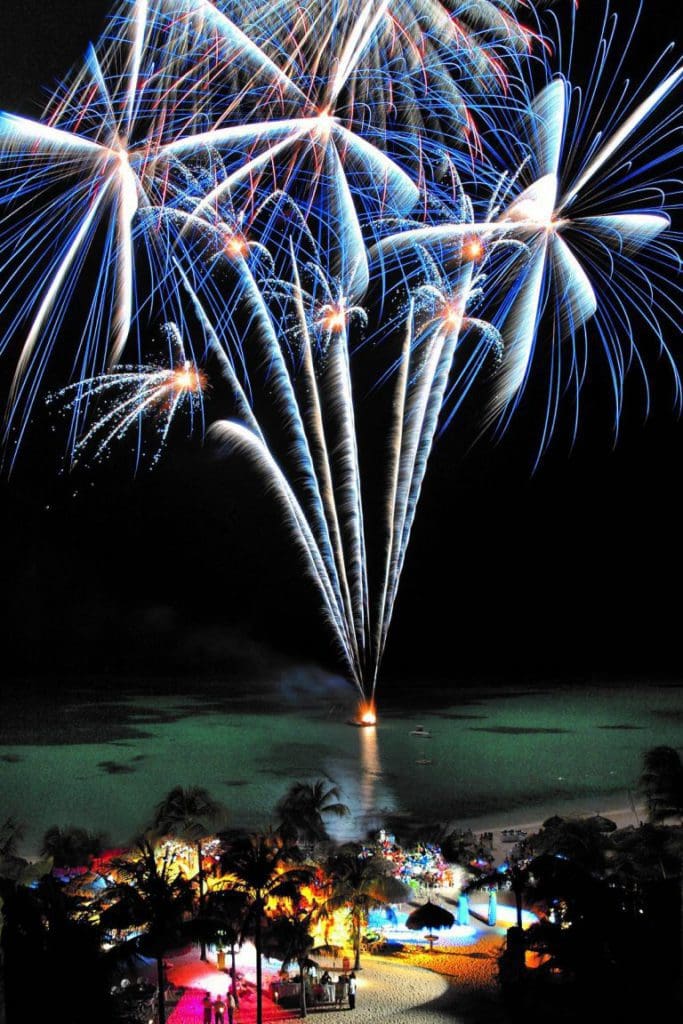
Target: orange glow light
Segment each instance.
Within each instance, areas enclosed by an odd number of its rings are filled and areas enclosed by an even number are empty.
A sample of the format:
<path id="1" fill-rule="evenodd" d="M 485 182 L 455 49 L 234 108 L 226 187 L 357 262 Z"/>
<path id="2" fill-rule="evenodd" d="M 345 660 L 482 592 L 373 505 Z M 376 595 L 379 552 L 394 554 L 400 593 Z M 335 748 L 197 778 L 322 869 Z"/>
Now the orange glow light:
<path id="1" fill-rule="evenodd" d="M 445 326 L 449 329 L 459 329 L 462 319 L 462 310 L 459 304 L 455 303 L 450 303 L 446 308 L 443 319 Z"/>
<path id="2" fill-rule="evenodd" d="M 377 721 L 377 717 L 375 709 L 372 704 L 365 704 L 360 706 L 359 710 L 358 719 L 359 724 L 366 726 L 374 726 Z"/>
<path id="3" fill-rule="evenodd" d="M 248 251 L 248 245 L 245 239 L 238 235 L 229 235 L 225 237 L 224 246 L 224 250 L 227 255 L 233 257 L 244 257 Z"/>
<path id="4" fill-rule="evenodd" d="M 463 255 L 468 261 L 479 262 L 482 258 L 484 254 L 484 246 L 482 242 L 479 238 L 474 237 L 468 240 L 463 247 Z"/>
<path id="5" fill-rule="evenodd" d="M 330 331 L 338 332 L 343 331 L 346 325 L 346 312 L 343 307 L 338 307 L 333 309 L 323 317 L 322 322 L 324 328 Z"/>
<path id="6" fill-rule="evenodd" d="M 207 378 L 203 371 L 191 363 L 187 362 L 182 367 L 178 368 L 173 371 L 173 387 L 175 391 L 180 392 L 200 393 L 205 390 L 207 383 Z"/>

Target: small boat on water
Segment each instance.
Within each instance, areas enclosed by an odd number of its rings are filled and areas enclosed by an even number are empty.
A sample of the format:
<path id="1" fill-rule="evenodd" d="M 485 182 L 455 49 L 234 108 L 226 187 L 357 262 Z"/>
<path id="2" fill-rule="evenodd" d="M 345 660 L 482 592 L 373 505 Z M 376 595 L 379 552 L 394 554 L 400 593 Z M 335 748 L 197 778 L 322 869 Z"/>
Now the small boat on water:
<path id="1" fill-rule="evenodd" d="M 423 757 L 416 760 L 415 763 L 418 765 L 431 765 L 433 762 L 431 758 Z"/>
<path id="2" fill-rule="evenodd" d="M 410 736 L 427 738 L 431 738 L 431 733 L 427 730 L 421 725 L 417 725 L 415 729 L 410 732 Z"/>

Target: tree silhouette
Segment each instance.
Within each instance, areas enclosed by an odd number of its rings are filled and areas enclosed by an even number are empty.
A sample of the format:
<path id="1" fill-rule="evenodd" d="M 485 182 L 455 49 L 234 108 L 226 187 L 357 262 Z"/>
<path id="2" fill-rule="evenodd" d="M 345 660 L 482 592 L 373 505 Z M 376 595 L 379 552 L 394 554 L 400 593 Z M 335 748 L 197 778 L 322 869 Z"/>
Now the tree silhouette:
<path id="1" fill-rule="evenodd" d="M 44 1016 L 43 1004 L 49 1004 L 51 1015 L 70 1024 L 89 1024 L 93 1019 L 93 1009 L 97 1008 L 97 1019 L 105 1024 L 111 1020 L 109 955 L 101 950 L 102 929 L 78 898 L 69 895 L 64 886 L 49 874 L 38 880 L 29 881 L 37 866 L 28 865 L 21 881 L 0 880 L 5 925 L 2 937 L 5 973 L 8 1021 L 37 1020 Z M 27 969 L 38 982 L 38 986 L 27 985 Z M 74 966 L 78 969 L 78 983 L 74 983 Z"/>
<path id="2" fill-rule="evenodd" d="M 136 947 L 156 960 L 158 992 L 159 1024 L 166 1023 L 164 954 L 169 948 L 179 944 L 188 933 L 184 918 L 186 912 L 192 908 L 192 892 L 190 884 L 180 874 L 168 846 L 162 850 L 150 835 L 139 838 L 133 855 L 116 863 L 123 881 L 107 894 L 108 907 L 101 912 L 100 921 L 105 928 L 121 929 L 133 926 L 146 926 L 145 934 L 134 940 Z"/>
<path id="3" fill-rule="evenodd" d="M 280 827 L 283 835 L 302 839 L 309 843 L 324 842 L 330 838 L 325 824 L 325 818 L 329 816 L 341 818 L 350 815 L 349 807 L 340 800 L 341 794 L 338 787 L 323 780 L 312 783 L 295 782 L 278 804 L 276 809 L 282 823 Z"/>
<path id="4" fill-rule="evenodd" d="M 239 1005 L 236 976 L 236 946 L 242 942 L 248 924 L 249 900 L 245 893 L 227 889 L 210 891 L 207 895 L 204 920 L 199 923 L 205 930 L 205 934 L 210 934 L 214 943 L 230 947 L 232 989 L 237 1005 Z"/>
<path id="5" fill-rule="evenodd" d="M 313 963 L 309 958 L 314 945 L 314 940 L 311 934 L 312 912 L 301 911 L 292 915 L 279 915 L 270 922 L 265 938 L 265 944 L 269 954 L 281 960 L 284 968 L 295 962 L 300 972 L 300 1014 L 302 1018 L 307 1017 L 306 988 L 306 972 Z"/>
<path id="6" fill-rule="evenodd" d="M 667 746 L 659 746 L 646 751 L 643 757 L 643 765 L 640 778 L 640 790 L 645 796 L 650 822 L 657 823 L 673 817 L 681 819 L 683 815 L 683 765 L 679 754 L 674 748 Z"/>
<path id="7" fill-rule="evenodd" d="M 347 908 L 350 914 L 355 957 L 354 970 L 361 969 L 360 958 L 362 931 L 367 925 L 369 911 L 373 908 L 405 900 L 409 894 L 407 888 L 392 875 L 393 866 L 381 856 L 361 857 L 362 848 L 359 844 L 351 843 L 343 845 L 330 861 L 328 868 L 332 881 L 332 893 L 327 902 L 329 910 Z"/>
<path id="8" fill-rule="evenodd" d="M 296 901 L 298 897 L 300 884 L 311 879 L 312 871 L 308 867 L 293 867 L 287 863 L 287 852 L 282 837 L 274 833 L 244 836 L 234 835 L 222 859 L 225 876 L 223 888 L 244 894 L 249 904 L 249 920 L 253 932 L 256 956 L 257 1024 L 262 1024 L 262 944 L 263 922 L 267 900 L 271 897 L 288 897 Z"/>
<path id="9" fill-rule="evenodd" d="M 41 850 L 42 855 L 51 857 L 56 867 L 77 867 L 87 865 L 92 858 L 101 855 L 103 844 L 103 836 L 98 833 L 91 832 L 84 828 L 73 826 L 62 827 L 54 825 L 47 829 L 42 839 Z"/>
<path id="10" fill-rule="evenodd" d="M 225 813 L 222 805 L 214 799 L 205 788 L 197 786 L 184 788 L 179 786 L 172 788 L 157 806 L 154 819 L 154 825 L 162 834 L 181 838 L 195 845 L 197 864 L 199 918 L 203 916 L 205 908 L 205 878 L 204 874 L 202 844 Z M 206 940 L 200 936 L 200 958 L 206 961 Z"/>

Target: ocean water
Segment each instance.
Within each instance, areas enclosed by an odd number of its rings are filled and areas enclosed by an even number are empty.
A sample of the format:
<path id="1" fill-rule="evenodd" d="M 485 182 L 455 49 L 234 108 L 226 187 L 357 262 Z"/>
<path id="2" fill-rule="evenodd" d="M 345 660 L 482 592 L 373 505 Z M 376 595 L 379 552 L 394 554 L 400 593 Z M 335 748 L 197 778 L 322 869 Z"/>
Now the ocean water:
<path id="1" fill-rule="evenodd" d="M 14 691 L 0 719 L 0 816 L 12 814 L 26 824 L 24 847 L 35 851 L 47 826 L 75 824 L 106 832 L 112 842 L 127 842 L 149 822 L 154 806 L 173 785 L 204 785 L 226 805 L 229 824 L 258 828 L 274 820 L 273 807 L 292 781 L 328 777 L 339 785 L 353 816 L 337 824 L 337 835 L 357 835 L 393 816 L 408 815 L 419 820 L 520 822 L 528 811 L 549 812 L 567 807 L 591 810 L 628 806 L 629 794 L 635 794 L 643 750 L 663 743 L 683 750 L 683 687 L 669 686 L 514 688 L 459 690 L 441 705 L 419 713 L 395 708 L 383 712 L 376 730 L 349 727 L 345 708 L 328 700 L 283 698 L 275 693 L 253 699 L 221 695 L 220 687 L 201 692 L 117 693 L 114 687 L 96 700 L 87 688 L 39 699 Z M 409 735 L 418 723 L 432 734 L 428 740 Z"/>

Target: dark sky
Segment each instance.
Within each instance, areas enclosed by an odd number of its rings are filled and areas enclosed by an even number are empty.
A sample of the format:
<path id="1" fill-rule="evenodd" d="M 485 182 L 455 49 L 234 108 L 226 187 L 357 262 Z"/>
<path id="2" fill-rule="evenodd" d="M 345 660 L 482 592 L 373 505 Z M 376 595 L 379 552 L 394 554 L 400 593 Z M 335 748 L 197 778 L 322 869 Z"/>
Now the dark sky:
<path id="1" fill-rule="evenodd" d="M 530 394 L 528 410 L 496 448 L 486 439 L 469 451 L 472 429 L 455 427 L 434 453 L 406 564 L 384 669 L 387 680 L 463 679 L 637 677 L 678 676 L 681 668 L 678 591 L 682 567 L 679 498 L 683 428 L 672 411 L 670 378 L 662 367 L 653 371 L 654 410 L 644 425 L 642 389 L 633 381 L 617 447 L 612 446 L 609 382 L 599 369 L 586 391 L 579 440 L 571 454 L 565 428 L 534 475 L 531 468 L 542 417 L 541 386 Z M 251 475 L 176 435 L 159 469 L 135 477 L 123 463 L 68 477 L 58 474 L 59 449 L 47 422 L 34 429 L 14 475 L 1 485 L 5 607 L 0 629 L 5 664 L 10 674 L 39 673 L 48 679 L 81 672 L 231 673 L 240 659 L 251 661 L 260 648 L 335 666 L 314 603 L 273 510 Z M 107 4 L 82 0 L 4 0 L 0 69 L 0 107 L 35 115 L 41 106 L 41 90 L 68 69 L 98 32 Z M 670 2 L 650 2 L 633 60 L 646 64 L 673 34 Z"/>

